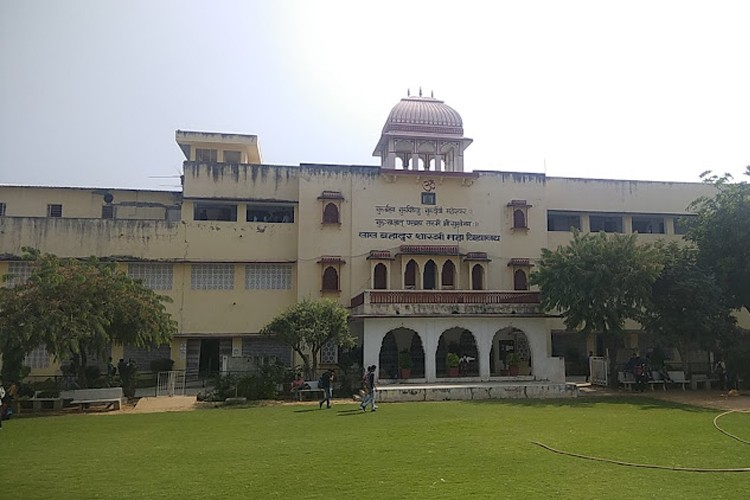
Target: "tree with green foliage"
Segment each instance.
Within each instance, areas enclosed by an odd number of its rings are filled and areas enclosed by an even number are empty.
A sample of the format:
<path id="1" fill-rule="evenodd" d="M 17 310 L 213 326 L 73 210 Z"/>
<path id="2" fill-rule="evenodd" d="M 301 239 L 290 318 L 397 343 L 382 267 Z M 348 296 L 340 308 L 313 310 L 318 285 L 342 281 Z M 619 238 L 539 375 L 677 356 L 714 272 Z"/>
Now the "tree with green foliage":
<path id="1" fill-rule="evenodd" d="M 302 358 L 307 378 L 313 377 L 317 371 L 319 352 L 325 344 L 332 342 L 341 347 L 352 347 L 357 340 L 350 334 L 348 323 L 348 310 L 334 301 L 325 299 L 321 300 L 310 300 L 306 299 L 286 309 L 260 331 L 264 334 L 273 337 L 292 348 Z"/>
<path id="2" fill-rule="evenodd" d="M 663 266 L 652 287 L 651 297 L 644 310 L 640 322 L 646 330 L 658 334 L 660 338 L 678 347 L 683 361 L 689 349 L 697 349 L 726 352 L 735 332 L 735 319 L 724 302 L 723 294 L 712 273 L 699 264 L 696 249 L 672 242 L 659 247 Z"/>
<path id="3" fill-rule="evenodd" d="M 623 327 L 627 319 L 637 320 L 649 299 L 652 285 L 660 271 L 660 260 L 654 246 L 646 244 L 638 244 L 637 235 L 605 234 L 584 234 L 574 231 L 572 242 L 553 251 L 544 248 L 536 270 L 531 276 L 531 283 L 539 286 L 542 306 L 548 311 L 557 311 L 562 315 L 566 328 L 586 334 L 597 333 L 602 335 L 610 352 L 610 384 L 617 385 L 617 369 L 615 365 L 616 352 L 623 344 Z"/>
<path id="4" fill-rule="evenodd" d="M 734 309 L 744 308 L 750 311 L 750 182 L 730 183 L 731 175 L 716 176 L 707 171 L 701 176 L 705 182 L 713 184 L 717 193 L 711 197 L 707 196 L 697 199 L 691 206 L 698 216 L 688 218 L 688 231 L 685 237 L 696 244 L 698 248 L 698 262 L 703 268 L 712 270 L 725 294 L 727 305 Z M 750 166 L 744 174 L 750 177 Z"/>
<path id="5" fill-rule="evenodd" d="M 116 268 L 115 263 L 103 262 L 94 257 L 83 260 L 60 257 L 25 248 L 24 258 L 32 264 L 32 273 L 27 281 L 0 291 L 0 348 L 4 358 L 21 358 L 37 346 L 44 345 L 49 353 L 60 359 L 71 359 L 75 365 L 78 384 L 87 388 L 86 371 L 89 356 L 94 355 L 101 359 L 107 356 L 113 344 L 123 344 L 146 348 L 169 343 L 176 330 L 176 323 L 165 310 L 164 303 L 170 301 L 169 297 L 158 295 Z"/>

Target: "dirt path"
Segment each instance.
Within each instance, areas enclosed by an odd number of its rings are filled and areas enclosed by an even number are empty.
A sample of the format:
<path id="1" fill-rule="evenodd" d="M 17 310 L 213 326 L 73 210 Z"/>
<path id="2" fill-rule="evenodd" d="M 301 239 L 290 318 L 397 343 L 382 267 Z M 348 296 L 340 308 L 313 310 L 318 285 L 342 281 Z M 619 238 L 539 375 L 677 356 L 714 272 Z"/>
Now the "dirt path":
<path id="1" fill-rule="evenodd" d="M 649 390 L 639 393 L 623 390 L 617 391 L 596 387 L 581 387 L 581 397 L 603 397 L 615 395 L 624 396 L 639 396 L 702 407 L 721 410 L 750 411 L 750 395 L 741 393 L 736 396 L 729 396 L 726 391 L 704 390 L 684 390 L 677 389 L 665 391 L 657 389 L 653 391 Z"/>

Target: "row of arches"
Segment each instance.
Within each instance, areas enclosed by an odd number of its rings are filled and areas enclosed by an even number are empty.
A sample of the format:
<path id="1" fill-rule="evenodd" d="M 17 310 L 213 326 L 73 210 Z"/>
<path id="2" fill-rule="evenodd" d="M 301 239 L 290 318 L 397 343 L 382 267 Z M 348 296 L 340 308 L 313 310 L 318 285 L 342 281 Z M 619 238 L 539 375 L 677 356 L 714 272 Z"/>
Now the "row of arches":
<path id="1" fill-rule="evenodd" d="M 406 289 L 414 289 L 433 290 L 438 289 L 447 290 L 458 288 L 456 268 L 452 261 L 446 260 L 438 274 L 438 265 L 432 260 L 428 260 L 420 274 L 418 263 L 410 259 L 404 270 L 403 282 Z M 388 267 L 382 263 L 377 263 L 373 269 L 373 289 L 382 290 L 389 288 L 388 279 Z M 485 268 L 480 264 L 474 264 L 471 268 L 470 290 L 485 290 Z M 518 268 L 513 270 L 513 290 L 528 290 L 528 275 L 525 269 Z"/>
<path id="2" fill-rule="evenodd" d="M 426 353 L 421 335 L 412 329 L 402 327 L 389 331 L 383 338 L 378 357 L 380 378 L 396 380 L 425 378 L 427 362 L 434 362 L 436 378 L 475 377 L 480 376 L 480 364 L 488 362 L 490 376 L 496 377 L 532 374 L 531 351 L 527 336 L 523 331 L 510 327 L 499 330 L 493 335 L 491 351 L 485 354 L 486 359 L 482 359 L 475 336 L 470 330 L 459 327 L 450 328 L 441 334 L 435 352 Z M 449 353 L 455 354 L 460 362 L 454 371 L 449 359 Z M 404 358 L 408 359 L 409 373 L 403 371 Z M 514 372 L 511 366 L 517 361 L 518 372 Z"/>
<path id="3" fill-rule="evenodd" d="M 442 289 L 452 289 L 457 288 L 457 272 L 455 264 L 451 260 L 446 260 L 438 271 L 438 264 L 431 259 L 425 263 L 424 268 L 420 273 L 419 266 L 415 260 L 410 259 L 404 269 L 403 280 L 404 288 L 429 290 Z M 373 289 L 388 289 L 388 267 L 382 263 L 377 263 L 373 269 Z M 484 290 L 484 277 L 485 271 L 483 265 L 475 264 L 471 269 L 471 290 Z"/>

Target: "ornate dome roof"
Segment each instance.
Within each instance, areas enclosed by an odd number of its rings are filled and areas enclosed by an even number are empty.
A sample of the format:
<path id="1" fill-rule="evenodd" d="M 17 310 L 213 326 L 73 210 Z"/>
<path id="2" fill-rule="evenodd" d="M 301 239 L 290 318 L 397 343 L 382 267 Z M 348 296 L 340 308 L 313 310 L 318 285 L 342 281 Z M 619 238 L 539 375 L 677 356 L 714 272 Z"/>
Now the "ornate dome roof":
<path id="1" fill-rule="evenodd" d="M 424 133 L 446 135 L 454 135 L 463 136 L 462 118 L 455 110 L 442 101 L 429 97 L 405 97 L 393 107 L 383 128 L 383 134 L 404 132 L 409 133 Z"/>

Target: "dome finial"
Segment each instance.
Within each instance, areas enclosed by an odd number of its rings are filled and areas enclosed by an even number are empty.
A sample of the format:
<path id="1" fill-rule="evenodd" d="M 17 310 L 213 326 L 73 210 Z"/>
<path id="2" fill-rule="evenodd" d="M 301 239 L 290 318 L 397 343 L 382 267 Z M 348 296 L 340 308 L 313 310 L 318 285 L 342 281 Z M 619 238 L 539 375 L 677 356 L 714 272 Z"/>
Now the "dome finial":
<path id="1" fill-rule="evenodd" d="M 410 97 L 410 88 L 408 88 L 407 91 L 407 97 Z"/>
<path id="2" fill-rule="evenodd" d="M 434 98 L 434 92 L 435 91 L 431 90 L 431 98 Z"/>
<path id="3" fill-rule="evenodd" d="M 422 88 L 420 85 L 419 90 L 419 97 L 422 97 Z"/>

